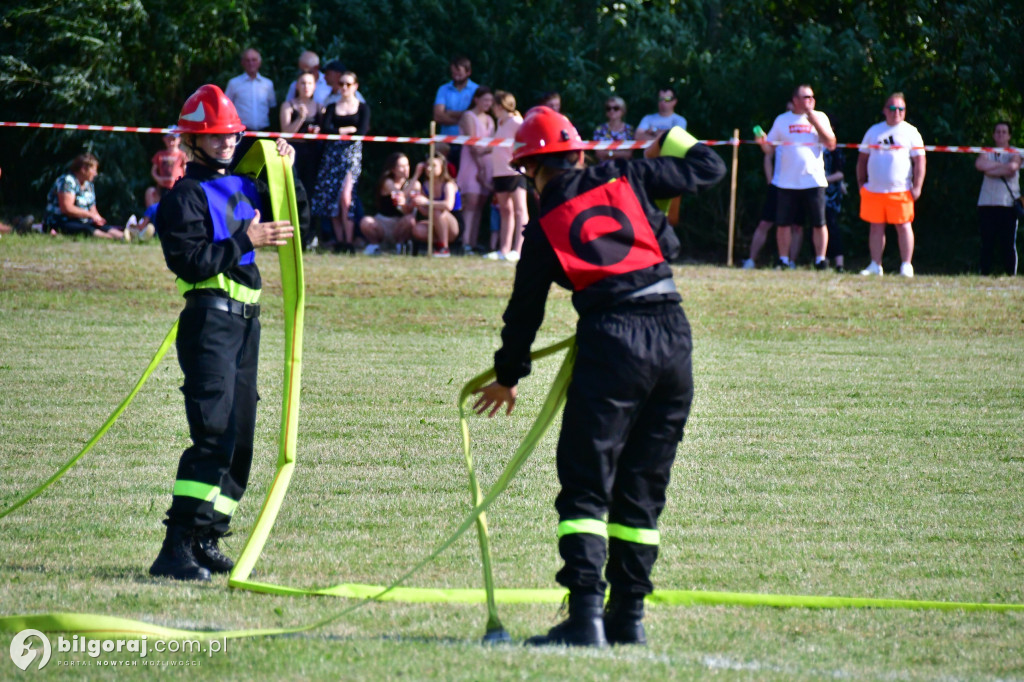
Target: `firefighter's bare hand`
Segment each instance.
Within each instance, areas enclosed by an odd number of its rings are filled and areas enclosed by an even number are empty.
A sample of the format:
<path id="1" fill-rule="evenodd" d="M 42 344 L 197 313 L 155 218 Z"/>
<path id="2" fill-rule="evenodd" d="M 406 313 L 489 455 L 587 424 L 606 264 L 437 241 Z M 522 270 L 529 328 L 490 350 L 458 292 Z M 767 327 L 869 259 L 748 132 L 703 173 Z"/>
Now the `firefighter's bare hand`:
<path id="1" fill-rule="evenodd" d="M 280 156 L 285 157 L 290 165 L 294 164 L 295 152 L 294 147 L 288 143 L 284 138 L 277 138 L 276 145 L 277 150 Z"/>
<path id="2" fill-rule="evenodd" d="M 285 245 L 287 240 L 294 235 L 294 227 L 287 221 L 260 222 L 260 213 L 257 209 L 253 218 L 247 230 L 247 234 L 255 249 L 270 246 L 280 246 Z"/>
<path id="3" fill-rule="evenodd" d="M 507 387 L 495 381 L 473 392 L 480 395 L 472 409 L 481 415 L 490 408 L 489 417 L 494 417 L 503 405 L 507 405 L 506 414 L 511 414 L 514 408 L 517 392 L 516 386 Z"/>

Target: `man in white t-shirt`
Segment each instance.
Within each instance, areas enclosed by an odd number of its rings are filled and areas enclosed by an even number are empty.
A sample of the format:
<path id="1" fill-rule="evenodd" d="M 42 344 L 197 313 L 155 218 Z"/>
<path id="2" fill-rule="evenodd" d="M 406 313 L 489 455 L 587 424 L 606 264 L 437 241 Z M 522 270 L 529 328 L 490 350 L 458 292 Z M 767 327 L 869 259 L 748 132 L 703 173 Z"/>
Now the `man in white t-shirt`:
<path id="1" fill-rule="evenodd" d="M 897 92 L 890 95 L 883 110 L 885 121 L 874 125 L 867 131 L 862 141 L 857 166 L 857 176 L 861 199 L 860 218 L 870 223 L 869 244 L 871 262 L 861 275 L 882 275 L 881 259 L 884 250 L 886 224 L 893 224 L 898 235 L 901 260 L 900 274 L 906 277 L 913 277 L 912 257 L 915 243 L 912 227 L 915 201 L 920 197 L 925 176 L 925 156 L 923 140 L 917 128 L 906 122 L 906 103 L 903 93 Z"/>
<path id="2" fill-rule="evenodd" d="M 668 87 L 658 91 L 658 113 L 644 116 L 636 128 L 635 136 L 637 140 L 656 140 L 666 131 L 677 126 L 685 130 L 687 126 L 687 122 L 685 118 L 674 111 L 677 101 L 677 97 L 673 88 Z"/>
<path id="3" fill-rule="evenodd" d="M 825 212 L 827 183 L 824 169 L 823 148 L 833 150 L 836 146 L 836 139 L 827 116 L 822 112 L 815 110 L 815 96 L 812 87 L 804 83 L 795 89 L 792 96 L 792 110 L 777 116 L 767 136 L 760 139 L 762 150 L 767 154 L 774 146 L 777 159 L 771 184 L 778 188 L 776 223 L 776 238 L 779 255 L 778 268 L 783 269 L 791 268 L 790 251 L 793 227 L 798 224 L 801 209 L 812 227 L 816 269 L 823 270 L 827 268 L 826 254 L 828 238 Z"/>

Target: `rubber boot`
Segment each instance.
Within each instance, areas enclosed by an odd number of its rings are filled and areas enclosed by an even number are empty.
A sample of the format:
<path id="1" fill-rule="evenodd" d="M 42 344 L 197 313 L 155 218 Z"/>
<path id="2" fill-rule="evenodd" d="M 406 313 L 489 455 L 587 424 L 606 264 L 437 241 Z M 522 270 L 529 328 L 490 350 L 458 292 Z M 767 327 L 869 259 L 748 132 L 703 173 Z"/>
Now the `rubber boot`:
<path id="1" fill-rule="evenodd" d="M 229 573 L 234 568 L 234 562 L 220 551 L 218 543 L 222 535 L 212 530 L 204 530 L 193 535 L 192 544 L 192 550 L 198 564 L 212 573 L 217 574 Z"/>
<path id="2" fill-rule="evenodd" d="M 605 637 L 603 614 L 603 595 L 595 594 L 574 594 L 570 593 L 568 597 L 568 618 L 550 629 L 547 634 L 531 637 L 526 641 L 526 645 L 535 646 L 562 645 L 573 646 L 606 647 L 608 643 Z"/>
<path id="3" fill-rule="evenodd" d="M 645 630 L 642 620 L 644 613 L 644 597 L 622 596 L 613 593 L 610 597 L 604 613 L 604 627 L 607 640 L 612 645 L 647 645 Z"/>
<path id="4" fill-rule="evenodd" d="M 150 574 L 156 577 L 166 577 L 177 580 L 192 581 L 209 581 L 211 577 L 210 571 L 199 565 L 193 552 L 193 530 L 176 524 L 168 524 L 167 531 L 160 553 L 149 570 Z"/>

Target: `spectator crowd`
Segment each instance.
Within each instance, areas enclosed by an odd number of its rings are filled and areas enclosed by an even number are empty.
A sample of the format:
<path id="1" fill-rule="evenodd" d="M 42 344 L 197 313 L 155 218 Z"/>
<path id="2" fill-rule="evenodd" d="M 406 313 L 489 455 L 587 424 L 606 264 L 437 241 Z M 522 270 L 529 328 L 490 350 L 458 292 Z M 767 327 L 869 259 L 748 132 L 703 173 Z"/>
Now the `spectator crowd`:
<path id="1" fill-rule="evenodd" d="M 361 203 L 358 192 L 363 162 L 362 141 L 320 141 L 295 139 L 295 169 L 313 212 L 312 227 L 301 234 L 303 247 L 338 253 L 421 253 L 430 239 L 435 257 L 476 254 L 495 261 L 517 262 L 533 196 L 522 173 L 511 165 L 511 148 L 437 144 L 439 155 L 414 161 L 402 153 L 391 154 L 373 188 L 370 212 Z M 811 266 L 844 272 L 847 260 L 838 219 L 850 188 L 843 170 L 845 158 L 828 115 L 819 109 L 812 85 L 800 84 L 767 133 L 755 128 L 764 156 L 767 195 L 742 268 L 755 269 L 774 226 L 777 256 L 768 262 L 780 271 L 797 267 L 806 229 L 810 230 Z M 924 142 L 917 128 L 907 122 L 907 98 L 894 91 L 882 107 L 883 120 L 866 130 L 857 153 L 856 172 L 860 217 L 867 231 L 870 261 L 860 274 L 880 276 L 889 225 L 897 237 L 900 276 L 913 277 L 915 204 L 922 195 L 926 173 Z M 279 107 L 274 83 L 260 73 L 262 55 L 250 47 L 239 56 L 242 73 L 228 80 L 225 89 L 247 131 L 367 135 L 371 126 L 371 108 L 360 89 L 358 75 L 336 59 L 321 67 L 319 55 L 307 50 L 298 57 L 297 74 Z M 16 229 L 130 241 L 146 239 L 159 231 L 153 221 L 160 198 L 183 175 L 187 158 L 172 132 L 152 160 L 153 185 L 146 190 L 143 217 L 130 216 L 123 226 L 109 224 L 97 209 L 93 184 L 100 161 L 90 153 L 77 156 L 49 190 L 43 223 L 34 224 L 32 216 L 16 220 Z M 978 155 L 975 166 L 983 177 L 977 205 L 981 273 L 1017 274 L 1016 231 L 1024 212 L 1019 183 L 1020 155 L 1010 147 L 1011 124 L 999 120 L 992 133 L 996 150 Z M 515 94 L 473 81 L 471 59 L 457 55 L 449 63 L 450 80 L 438 87 L 431 111 L 441 136 L 513 138 L 525 118 Z M 656 91 L 655 111 L 642 116 L 634 127 L 628 121 L 627 102 L 613 93 L 604 100 L 605 121 L 592 132 L 594 141 L 654 141 L 673 127 L 687 128 L 675 90 L 669 85 Z M 628 149 L 595 151 L 595 163 L 631 157 L 638 153 Z M 562 111 L 560 93 L 549 90 L 532 104 Z M 247 135 L 239 145 L 234 159 L 240 159 L 257 138 Z M 672 219 L 678 203 L 667 208 Z"/>

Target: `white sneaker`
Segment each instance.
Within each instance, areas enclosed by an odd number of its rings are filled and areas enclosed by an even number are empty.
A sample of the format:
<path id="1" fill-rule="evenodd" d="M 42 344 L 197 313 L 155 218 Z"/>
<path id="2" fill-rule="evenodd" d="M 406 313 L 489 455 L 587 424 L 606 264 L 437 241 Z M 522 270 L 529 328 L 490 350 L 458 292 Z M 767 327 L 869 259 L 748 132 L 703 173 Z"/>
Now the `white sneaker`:
<path id="1" fill-rule="evenodd" d="M 368 244 L 364 250 L 364 255 L 370 256 L 374 256 L 381 255 L 381 247 L 377 244 Z"/>
<path id="2" fill-rule="evenodd" d="M 138 236 L 140 240 L 146 240 L 152 238 L 155 234 L 155 226 L 153 223 L 149 223 L 139 234 Z"/>
<path id="3" fill-rule="evenodd" d="M 509 262 L 518 262 L 520 259 L 520 253 L 514 250 L 509 250 L 505 255 L 503 259 Z"/>
<path id="4" fill-rule="evenodd" d="M 743 261 L 741 268 L 745 270 L 748 269 L 756 269 L 756 262 L 752 259 L 748 258 Z"/>
<path id="5" fill-rule="evenodd" d="M 499 251 L 493 251 L 484 255 L 483 258 L 489 260 L 495 261 L 504 260 L 505 256 Z"/>
<path id="6" fill-rule="evenodd" d="M 908 262 L 901 263 L 899 274 L 904 277 L 909 278 L 914 278 L 914 270 L 912 264 Z"/>
<path id="7" fill-rule="evenodd" d="M 860 272 L 860 274 L 865 276 L 874 275 L 883 275 L 883 271 L 880 265 L 872 261 L 869 266 Z"/>
<path id="8" fill-rule="evenodd" d="M 124 241 L 129 242 L 133 239 L 137 239 L 139 235 L 139 229 L 137 228 L 138 220 L 136 215 L 132 214 L 125 223 L 124 230 Z"/>

